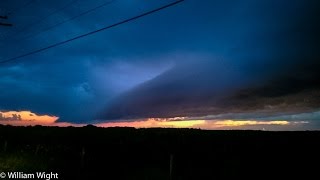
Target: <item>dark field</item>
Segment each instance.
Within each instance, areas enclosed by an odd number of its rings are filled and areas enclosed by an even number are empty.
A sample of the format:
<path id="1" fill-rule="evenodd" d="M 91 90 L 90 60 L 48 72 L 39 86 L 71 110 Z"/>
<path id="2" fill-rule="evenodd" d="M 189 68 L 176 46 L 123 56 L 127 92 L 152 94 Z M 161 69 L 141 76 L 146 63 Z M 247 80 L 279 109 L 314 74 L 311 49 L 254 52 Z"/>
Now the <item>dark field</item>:
<path id="1" fill-rule="evenodd" d="M 59 173 L 59 179 L 125 179 L 158 180 L 211 179 L 267 179 L 292 178 L 313 179 L 319 175 L 320 132 L 277 132 L 255 131 L 210 131 L 191 129 L 145 129 L 123 128 L 98 128 L 90 126 L 82 128 L 76 128 L 70 127 L 66 128 L 50 127 L 13 127 L 0 125 L 0 172 L 18 171 L 28 173 L 34 173 L 40 171 Z"/>

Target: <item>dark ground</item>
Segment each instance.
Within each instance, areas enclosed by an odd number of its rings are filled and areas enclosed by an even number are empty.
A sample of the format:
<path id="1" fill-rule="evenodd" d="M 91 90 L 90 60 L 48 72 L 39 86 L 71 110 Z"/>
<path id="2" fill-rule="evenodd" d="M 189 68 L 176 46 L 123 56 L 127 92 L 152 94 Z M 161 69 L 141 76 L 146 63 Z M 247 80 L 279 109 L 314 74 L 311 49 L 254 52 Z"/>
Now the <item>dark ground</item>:
<path id="1" fill-rule="evenodd" d="M 289 179 L 301 177 L 301 179 L 319 179 L 320 145 L 320 132 L 277 132 L 255 131 L 210 131 L 191 129 L 145 129 L 123 128 L 98 128 L 90 126 L 82 128 L 70 127 L 66 128 L 52 127 L 13 127 L 0 125 L 0 172 L 18 171 L 28 173 L 34 173 L 38 171 L 55 172 L 59 173 L 59 179 L 111 179 L 170 180 L 170 158 L 172 163 L 172 180 L 197 179 L 275 179 L 284 178 Z"/>

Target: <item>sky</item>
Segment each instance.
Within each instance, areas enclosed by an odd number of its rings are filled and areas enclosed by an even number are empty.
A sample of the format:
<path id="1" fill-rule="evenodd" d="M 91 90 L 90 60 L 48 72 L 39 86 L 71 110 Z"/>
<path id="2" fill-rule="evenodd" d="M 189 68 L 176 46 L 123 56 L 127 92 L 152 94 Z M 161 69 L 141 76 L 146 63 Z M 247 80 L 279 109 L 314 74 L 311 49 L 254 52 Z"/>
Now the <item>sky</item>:
<path id="1" fill-rule="evenodd" d="M 205 0 L 201 1 L 186 0 L 175 5 L 135 20 L 47 50 L 5 63 L 0 63 L 0 124 L 24 125 L 79 126 L 90 124 L 105 127 L 118 126 L 147 127 L 178 127 L 210 129 L 305 130 L 320 130 L 320 34 L 320 2 L 316 0 Z M 0 26 L 0 62 L 102 28 L 173 2 L 174 0 L 151 1 L 143 0 L 50 0 L 46 1 L 34 0 L 1 0 L 0 16 L 8 15 L 8 19 L 0 19 L 1 23 L 13 23 L 12 27 Z"/>

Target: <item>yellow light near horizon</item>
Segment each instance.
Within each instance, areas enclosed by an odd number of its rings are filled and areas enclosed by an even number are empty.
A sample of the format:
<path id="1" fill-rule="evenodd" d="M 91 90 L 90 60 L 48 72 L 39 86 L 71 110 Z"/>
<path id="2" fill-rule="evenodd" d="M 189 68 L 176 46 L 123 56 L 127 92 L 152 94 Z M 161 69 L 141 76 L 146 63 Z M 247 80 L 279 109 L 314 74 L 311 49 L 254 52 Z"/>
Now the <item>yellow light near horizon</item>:
<path id="1" fill-rule="evenodd" d="M 219 129 L 245 126 L 268 125 L 287 125 L 291 124 L 290 122 L 286 121 L 265 121 L 243 120 L 182 120 L 180 121 L 176 120 L 172 121 L 167 118 L 149 118 L 145 120 L 130 121 L 128 122 L 109 122 L 96 124 L 97 126 L 106 127 L 114 127 L 116 126 L 121 127 L 125 127 L 148 128 L 154 127 L 175 128 L 191 128 L 212 129 Z"/>
<path id="2" fill-rule="evenodd" d="M 255 125 L 287 125 L 291 123 L 287 121 L 251 121 L 253 120 L 248 121 L 232 120 L 221 120 L 223 121 L 218 121 L 214 122 L 215 125 L 222 126 L 238 126 Z"/>
<path id="3" fill-rule="evenodd" d="M 187 120 L 183 121 L 168 121 L 162 122 L 162 125 L 171 127 L 180 128 L 187 128 L 196 127 L 194 126 L 205 124 L 206 121 L 204 120 L 192 120 L 186 121 Z"/>
<path id="4" fill-rule="evenodd" d="M 193 120 L 187 121 L 189 120 L 179 121 L 168 121 L 168 119 L 164 118 L 148 118 L 150 119 L 125 122 L 109 122 L 96 124 L 97 126 L 106 127 L 116 127 L 114 126 L 123 127 L 127 127 L 146 128 L 159 127 L 178 128 L 190 128 L 194 127 L 198 125 L 201 125 L 205 123 L 205 120 Z"/>

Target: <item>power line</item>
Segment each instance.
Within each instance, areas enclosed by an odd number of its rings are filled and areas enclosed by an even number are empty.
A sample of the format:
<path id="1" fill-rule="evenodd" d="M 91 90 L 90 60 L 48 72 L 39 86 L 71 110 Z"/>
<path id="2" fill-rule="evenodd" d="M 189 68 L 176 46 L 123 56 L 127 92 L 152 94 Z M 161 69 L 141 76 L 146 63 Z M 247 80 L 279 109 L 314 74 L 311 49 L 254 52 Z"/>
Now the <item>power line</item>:
<path id="1" fill-rule="evenodd" d="M 43 30 L 35 34 L 32 34 L 28 36 L 21 39 L 17 39 L 15 42 L 15 44 L 16 44 L 24 40 L 26 40 L 37 36 L 54 28 L 63 24 L 71 21 L 79 17 L 83 16 L 96 10 L 112 3 L 117 0 L 110 0 L 112 1 L 108 1 L 97 6 L 86 11 L 76 15 L 72 17 L 61 22 L 55 24 L 49 27 L 42 29 Z M 75 0 L 73 1 L 62 8 L 63 9 L 67 8 L 69 6 L 79 0 Z M 16 35 L 20 33 L 23 31 L 18 31 Z M 56 11 L 57 12 L 61 11 L 61 9 Z M 4 38 L 4 40 L 8 39 L 9 38 Z M 49 15 L 50 16 L 53 14 Z"/>
<path id="2" fill-rule="evenodd" d="M 109 1 L 102 4 L 86 11 L 72 17 L 61 22 L 55 24 L 46 28 L 45 28 L 41 31 L 35 34 L 33 34 L 22 39 L 23 40 L 24 40 L 35 37 L 54 28 L 61 25 L 71 21 L 79 17 L 83 16 L 92 12 L 96 10 L 112 3 L 116 1 L 117 0 L 111 0 L 113 1 Z"/>
<path id="3" fill-rule="evenodd" d="M 0 26 L 14 26 L 12 24 L 8 23 L 1 23 L 0 21 Z"/>
<path id="4" fill-rule="evenodd" d="M 27 7 L 36 2 L 38 0 L 30 0 L 28 1 L 21 6 L 17 8 L 16 9 L 11 11 L 12 12 L 7 12 L 5 17 L 10 16 L 8 15 L 12 16 L 14 14 L 15 14 L 20 11 L 26 7 Z M 2 22 L 2 25 L 7 26 L 12 26 L 12 24 L 6 24 L 8 23 L 3 24 Z M 4 33 L 6 34 L 11 31 L 9 31 L 9 30 L 5 32 Z M 5 40 L 7 39 L 5 36 L 4 39 L 1 40 Z"/>
<path id="5" fill-rule="evenodd" d="M 83 38 L 90 35 L 106 30 L 135 20 L 154 13 L 167 8 L 175 5 L 184 1 L 185 0 L 179 0 L 174 2 L 155 9 L 149 11 L 133 17 L 128 19 L 126 19 L 108 26 L 106 26 L 97 30 L 92 31 L 88 33 L 77 36 L 73 38 L 56 43 L 49 46 L 32 51 L 28 53 L 24 54 L 11 58 L 7 59 L 3 61 L 0 61 L 1 64 L 7 63 L 11 61 L 16 61 L 14 60 L 20 59 L 27 56 L 41 52 L 58 46 L 65 44 L 78 39 Z"/>
<path id="6" fill-rule="evenodd" d="M 30 28 L 30 27 L 34 27 L 33 26 L 45 21 L 45 20 L 54 15 L 74 4 L 78 1 L 80 0 L 73 0 L 71 1 L 62 7 L 52 12 L 43 18 L 37 21 L 27 25 L 21 28 L 20 27 L 20 31 L 19 29 L 15 34 L 16 35 Z"/>
<path id="7" fill-rule="evenodd" d="M 8 23 L 4 23 L 0 22 L 0 26 L 12 26 L 12 24 Z M 8 16 L 0 16 L 0 19 L 4 19 L 7 20 L 8 18 Z"/>
<path id="8" fill-rule="evenodd" d="M 83 16 L 96 10 L 112 3 L 117 0 L 112 0 L 99 5 L 86 11 L 72 17 L 61 22 L 59 22 L 53 25 L 43 29 L 39 32 L 35 34 L 32 34 L 28 36 L 23 38 L 16 41 L 15 40 L 15 44 L 24 40 L 26 40 L 37 36 L 54 28 L 63 24 L 71 21 L 79 17 Z M 20 31 L 15 34 L 17 34 L 23 31 Z M 72 2 L 77 1 L 79 0 L 75 0 Z M 69 5 L 70 5 L 74 3 L 70 3 Z M 61 8 L 60 10 L 57 11 L 61 11 Z M 67 6 L 64 7 L 67 7 L 68 5 Z"/>

